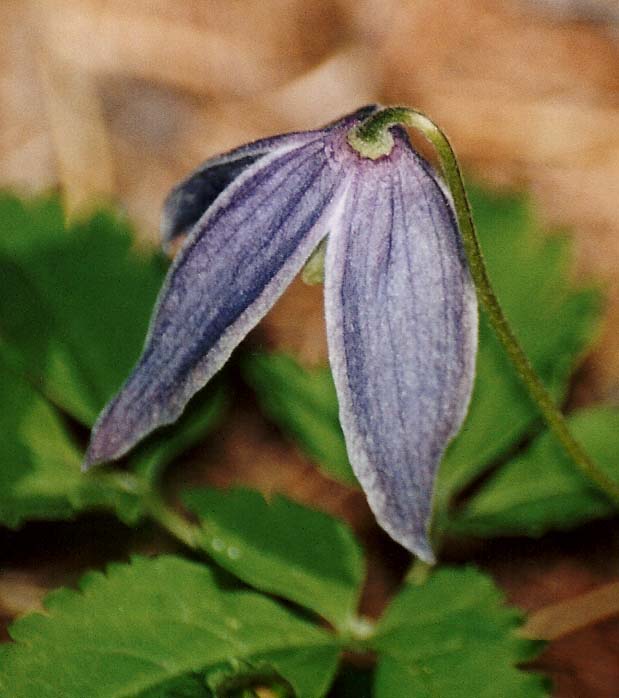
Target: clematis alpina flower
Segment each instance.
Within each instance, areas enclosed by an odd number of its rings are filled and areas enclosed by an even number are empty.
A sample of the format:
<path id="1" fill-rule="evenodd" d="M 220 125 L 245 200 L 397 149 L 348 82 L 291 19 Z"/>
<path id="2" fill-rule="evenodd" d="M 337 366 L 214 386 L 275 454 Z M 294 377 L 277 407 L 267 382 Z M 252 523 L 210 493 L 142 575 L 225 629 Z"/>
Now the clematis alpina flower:
<path id="1" fill-rule="evenodd" d="M 378 108 L 367 107 L 321 129 L 284 135 L 252 143 L 208 161 L 171 192 L 165 205 L 161 232 L 167 244 L 186 229 L 191 229 L 170 270 L 156 306 L 142 357 L 123 387 L 105 409 L 94 427 L 84 466 L 119 458 L 149 432 L 178 418 L 190 398 L 220 369 L 236 346 L 265 315 L 326 236 L 325 307 L 329 354 L 350 461 L 380 525 L 397 541 L 426 561 L 434 559 L 428 535 L 434 479 L 444 450 L 464 419 L 472 388 L 477 337 L 477 304 L 450 198 L 431 166 L 414 151 L 403 128 L 390 128 L 388 153 L 371 157 L 352 146 L 351 132 Z"/>

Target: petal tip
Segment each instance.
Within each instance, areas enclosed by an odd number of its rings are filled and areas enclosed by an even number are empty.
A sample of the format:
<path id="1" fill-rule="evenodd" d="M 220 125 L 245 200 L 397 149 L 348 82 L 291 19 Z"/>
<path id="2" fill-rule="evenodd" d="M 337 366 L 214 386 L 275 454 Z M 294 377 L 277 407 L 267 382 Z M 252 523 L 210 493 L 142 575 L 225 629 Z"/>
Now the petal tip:
<path id="1" fill-rule="evenodd" d="M 127 430 L 120 427 L 127 422 L 119 421 L 112 412 L 116 402 L 112 402 L 102 413 L 91 431 L 90 439 L 82 463 L 82 472 L 86 472 L 95 466 L 101 465 L 118 459 L 125 455 L 137 441 L 133 434 L 127 434 Z"/>
<path id="2" fill-rule="evenodd" d="M 435 565 L 437 561 L 433 550 L 428 539 L 423 540 L 416 540 L 414 544 L 405 546 L 417 557 L 425 563 L 429 565 Z"/>
<path id="3" fill-rule="evenodd" d="M 383 520 L 378 522 L 380 526 L 397 542 L 414 555 L 428 565 L 432 565 L 436 564 L 436 557 L 431 544 L 430 538 L 426 531 L 413 530 L 409 529 L 403 531 Z"/>
<path id="4" fill-rule="evenodd" d="M 92 434 L 90 442 L 84 455 L 81 467 L 81 472 L 86 472 L 94 467 L 110 461 L 114 459 L 115 455 L 111 453 L 106 452 L 105 444 L 100 444 L 96 434 Z"/>
<path id="5" fill-rule="evenodd" d="M 88 472 L 91 468 L 99 464 L 98 460 L 92 458 L 87 452 L 83 459 L 81 466 L 81 472 L 84 473 Z"/>

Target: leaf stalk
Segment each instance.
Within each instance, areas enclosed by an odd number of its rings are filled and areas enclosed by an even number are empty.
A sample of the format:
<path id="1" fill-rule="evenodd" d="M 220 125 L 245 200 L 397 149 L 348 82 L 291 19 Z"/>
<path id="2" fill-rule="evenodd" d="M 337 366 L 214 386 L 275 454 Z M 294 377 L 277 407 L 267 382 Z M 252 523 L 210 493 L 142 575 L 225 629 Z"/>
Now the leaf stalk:
<path id="1" fill-rule="evenodd" d="M 171 535 L 178 540 L 193 550 L 201 550 L 200 541 L 201 531 L 200 527 L 191 523 L 165 504 L 164 500 L 158 495 L 153 493 L 145 500 L 145 508 L 149 516 Z"/>

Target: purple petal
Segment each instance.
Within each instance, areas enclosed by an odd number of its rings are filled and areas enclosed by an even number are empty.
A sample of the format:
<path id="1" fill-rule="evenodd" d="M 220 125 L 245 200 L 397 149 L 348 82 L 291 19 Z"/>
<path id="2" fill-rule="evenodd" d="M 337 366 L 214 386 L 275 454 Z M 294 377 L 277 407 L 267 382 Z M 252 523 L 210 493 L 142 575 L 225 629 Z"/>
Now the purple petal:
<path id="1" fill-rule="evenodd" d="M 171 242 L 188 231 L 199 219 L 222 191 L 250 166 L 269 153 L 282 153 L 324 137 L 324 132 L 345 127 L 368 116 L 378 108 L 374 105 L 368 105 L 316 131 L 298 132 L 262 139 L 209 159 L 203 163 L 186 178 L 172 189 L 165 200 L 161 218 L 160 233 L 163 247 L 167 248 Z"/>
<path id="2" fill-rule="evenodd" d="M 477 338 L 477 303 L 451 207 L 426 163 L 416 156 L 400 133 L 396 131 L 396 146 L 389 158 L 359 161 L 355 181 L 348 193 L 342 217 L 343 226 L 331 233 L 327 246 L 325 301 L 330 357 L 340 405 L 340 415 L 351 463 L 380 525 L 396 540 L 427 562 L 434 558 L 428 535 L 434 479 L 445 447 L 462 424 L 472 389 Z"/>
<path id="3" fill-rule="evenodd" d="M 160 225 L 160 234 L 163 247 L 167 248 L 171 242 L 188 231 L 201 217 L 222 191 L 250 166 L 269 153 L 281 154 L 320 138 L 322 134 L 314 132 L 287 134 L 272 138 L 260 140 L 207 160 L 186 178 L 172 189 L 165 200 Z"/>
<path id="4" fill-rule="evenodd" d="M 175 421 L 190 398 L 222 366 L 236 346 L 267 312 L 301 268 L 315 247 L 326 234 L 337 199 L 340 171 L 326 155 L 324 141 L 315 141 L 289 151 L 269 154 L 250 167 L 227 188 L 196 225 L 172 267 L 160 296 L 143 355 L 124 387 L 104 411 L 95 426 L 84 466 L 120 457 L 145 435 L 157 427 Z"/>

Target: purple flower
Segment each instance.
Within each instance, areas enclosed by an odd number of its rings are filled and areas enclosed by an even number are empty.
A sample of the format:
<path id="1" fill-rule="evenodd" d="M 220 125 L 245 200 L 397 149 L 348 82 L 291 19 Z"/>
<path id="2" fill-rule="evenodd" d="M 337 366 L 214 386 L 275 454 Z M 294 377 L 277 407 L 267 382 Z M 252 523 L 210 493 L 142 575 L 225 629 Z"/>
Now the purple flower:
<path id="1" fill-rule="evenodd" d="M 472 388 L 477 337 L 477 305 L 450 198 L 431 166 L 413 150 L 403 128 L 392 127 L 393 145 L 388 153 L 371 160 L 349 144 L 350 131 L 378 108 L 368 106 L 319 130 L 284 135 L 253 143 L 210 160 L 174 189 L 165 203 L 162 230 L 166 244 L 186 229 L 192 228 L 170 270 L 156 306 L 143 355 L 122 389 L 104 410 L 94 427 L 84 466 L 119 458 L 149 432 L 178 418 L 190 398 L 220 369 L 236 346 L 263 317 L 308 260 L 319 243 L 328 235 L 325 263 L 325 308 L 330 359 L 350 461 L 380 525 L 397 541 L 426 561 L 434 560 L 428 535 L 434 479 L 444 450 L 464 419 Z"/>

